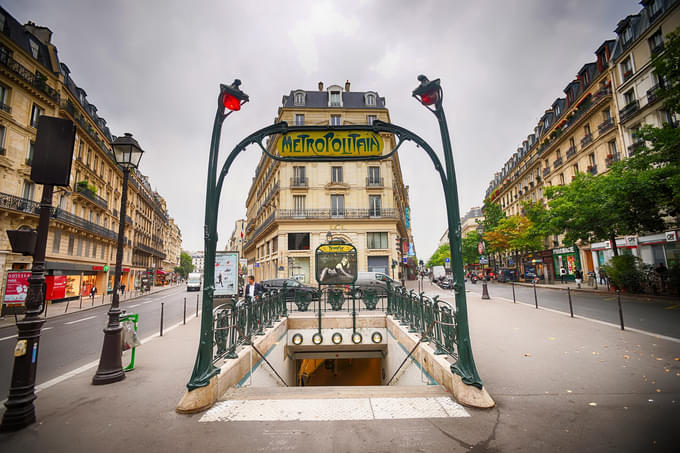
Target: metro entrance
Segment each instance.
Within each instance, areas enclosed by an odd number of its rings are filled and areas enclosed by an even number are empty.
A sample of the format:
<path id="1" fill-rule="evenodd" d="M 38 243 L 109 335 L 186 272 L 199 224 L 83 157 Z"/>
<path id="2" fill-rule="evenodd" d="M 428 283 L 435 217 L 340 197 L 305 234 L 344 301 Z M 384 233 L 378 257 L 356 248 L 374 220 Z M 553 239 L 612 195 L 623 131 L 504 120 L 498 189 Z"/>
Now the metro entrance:
<path id="1" fill-rule="evenodd" d="M 375 121 L 370 125 L 332 126 L 290 126 L 283 121 L 263 128 L 246 137 L 232 150 L 218 175 L 218 157 L 221 129 L 224 119 L 248 101 L 248 96 L 239 89 L 240 81 L 236 80 L 230 85 L 221 85 L 210 150 L 206 195 L 205 222 L 205 268 L 200 343 L 193 372 L 187 386 L 191 394 L 207 387 L 220 370 L 215 365 L 215 348 L 224 358 L 225 348 L 218 345 L 217 338 L 235 334 L 234 326 L 241 322 L 248 322 L 254 335 L 259 334 L 265 325 L 271 325 L 273 318 L 287 315 L 287 306 L 274 295 L 270 295 L 268 301 L 254 301 L 253 305 L 244 306 L 223 317 L 221 327 L 217 327 L 213 309 L 215 252 L 217 243 L 217 218 L 219 201 L 224 181 L 235 158 L 251 144 L 255 144 L 271 159 L 291 162 L 369 161 L 389 158 L 407 141 L 413 142 L 427 153 L 441 179 L 446 201 L 452 268 L 457 279 L 454 284 L 455 296 L 455 309 L 441 308 L 439 301 L 428 302 L 414 295 L 388 291 L 387 300 L 387 314 L 397 316 L 426 338 L 438 335 L 448 343 L 440 343 L 447 350 L 454 350 L 455 362 L 450 367 L 452 372 L 458 375 L 464 384 L 482 390 L 482 382 L 475 365 L 470 343 L 461 249 L 460 220 L 456 182 L 450 138 L 442 104 L 443 93 L 438 79 L 431 81 L 423 75 L 417 77 L 421 84 L 411 93 L 417 100 L 435 115 L 439 123 L 445 162 L 445 168 L 429 144 L 409 130 L 393 124 Z M 394 149 L 384 154 L 381 132 L 392 134 L 399 140 Z M 314 308 L 319 320 L 319 344 L 324 341 L 321 337 L 321 321 L 324 311 L 320 299 Z M 324 275 L 333 278 L 342 275 L 342 263 L 328 269 Z M 310 369 L 308 376 L 323 379 L 315 375 L 319 367 L 300 364 L 301 368 Z M 358 344 L 364 341 L 354 325 L 352 339 Z M 253 344 L 249 333 L 241 338 L 242 344 Z M 262 143 L 271 138 L 276 145 L 276 149 L 269 148 Z M 343 362 L 334 362 L 333 370 L 342 369 Z M 352 311 L 354 319 L 357 313 L 355 307 Z"/>

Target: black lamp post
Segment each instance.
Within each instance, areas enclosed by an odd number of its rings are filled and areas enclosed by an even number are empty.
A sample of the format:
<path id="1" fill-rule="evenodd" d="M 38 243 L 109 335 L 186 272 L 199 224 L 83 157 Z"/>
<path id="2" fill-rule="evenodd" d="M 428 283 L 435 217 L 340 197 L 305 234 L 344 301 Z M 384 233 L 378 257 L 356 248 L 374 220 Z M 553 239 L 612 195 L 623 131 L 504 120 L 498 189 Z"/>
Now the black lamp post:
<path id="1" fill-rule="evenodd" d="M 116 161 L 123 171 L 122 191 L 116 257 L 112 303 L 108 312 L 108 324 L 104 331 L 104 340 L 99 365 L 96 373 L 92 380 L 93 385 L 108 384 L 122 380 L 126 377 L 122 365 L 122 348 L 121 327 L 119 317 L 121 313 L 119 306 L 119 292 L 122 269 L 123 249 L 127 196 L 128 179 L 130 170 L 138 168 L 139 162 L 144 152 L 130 133 L 125 133 L 125 136 L 116 138 L 112 144 Z"/>
<path id="2" fill-rule="evenodd" d="M 326 242 L 329 243 L 332 241 L 333 237 L 331 231 L 328 231 L 326 234 Z"/>

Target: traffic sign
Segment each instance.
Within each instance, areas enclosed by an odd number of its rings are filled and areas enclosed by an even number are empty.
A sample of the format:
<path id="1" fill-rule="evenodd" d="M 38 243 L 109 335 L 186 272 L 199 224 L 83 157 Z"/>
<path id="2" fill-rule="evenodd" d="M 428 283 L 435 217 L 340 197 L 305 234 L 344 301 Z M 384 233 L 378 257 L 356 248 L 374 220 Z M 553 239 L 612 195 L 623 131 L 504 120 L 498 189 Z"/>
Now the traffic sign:
<path id="1" fill-rule="evenodd" d="M 446 263 L 450 262 L 450 258 L 448 257 L 446 257 L 445 260 Z"/>

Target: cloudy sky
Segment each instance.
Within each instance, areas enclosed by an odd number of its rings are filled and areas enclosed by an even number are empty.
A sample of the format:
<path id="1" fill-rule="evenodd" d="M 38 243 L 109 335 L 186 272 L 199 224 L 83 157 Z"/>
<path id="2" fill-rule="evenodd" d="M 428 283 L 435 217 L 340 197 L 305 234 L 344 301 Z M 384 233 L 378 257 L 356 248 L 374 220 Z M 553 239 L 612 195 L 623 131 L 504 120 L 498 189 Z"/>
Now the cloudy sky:
<path id="1" fill-rule="evenodd" d="M 222 160 L 237 142 L 256 129 L 272 123 L 283 95 L 294 89 L 314 90 L 320 80 L 329 85 L 350 80 L 354 91 L 374 90 L 384 96 L 393 122 L 413 130 L 440 151 L 441 145 L 435 118 L 410 96 L 418 74 L 441 78 L 458 179 L 461 214 L 482 203 L 484 192 L 491 178 L 535 126 L 538 119 L 585 63 L 594 60 L 594 51 L 604 40 L 613 38 L 617 21 L 641 8 L 637 0 L 334 1 L 306 1 L 48 0 L 3 0 L 4 7 L 21 22 L 32 21 L 50 28 L 62 62 L 67 64 L 76 83 L 84 89 L 115 135 L 131 131 L 146 151 L 141 168 L 167 202 L 170 213 L 182 230 L 185 250 L 203 249 L 202 231 L 207 157 L 219 83 L 229 83 L 237 77 L 252 101 L 226 121 L 221 140 Z M 441 184 L 422 150 L 406 144 L 400 154 L 405 183 L 410 186 L 413 231 L 418 256 L 428 259 L 447 225 Z M 223 191 L 219 222 L 219 249 L 224 247 L 237 218 L 245 217 L 245 199 L 260 152 L 253 146 L 236 161 Z"/>

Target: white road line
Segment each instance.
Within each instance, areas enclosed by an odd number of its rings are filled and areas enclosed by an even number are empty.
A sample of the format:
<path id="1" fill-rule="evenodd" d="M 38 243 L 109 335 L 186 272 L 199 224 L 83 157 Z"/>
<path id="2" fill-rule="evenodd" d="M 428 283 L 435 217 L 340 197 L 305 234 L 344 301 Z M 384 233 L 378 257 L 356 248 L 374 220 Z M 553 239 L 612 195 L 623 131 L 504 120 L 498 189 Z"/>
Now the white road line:
<path id="1" fill-rule="evenodd" d="M 17 334 L 9 336 L 1 338 L 0 337 L 0 341 L 2 341 L 14 338 L 18 336 Z"/>
<path id="2" fill-rule="evenodd" d="M 135 308 L 141 305 L 142 304 L 137 304 L 129 306 L 129 308 Z"/>
<path id="3" fill-rule="evenodd" d="M 73 321 L 63 323 L 66 325 L 69 325 L 92 319 L 96 318 L 97 317 L 93 315 L 88 317 Z"/>
<path id="4" fill-rule="evenodd" d="M 42 330 L 43 332 L 49 330 L 53 329 L 55 327 L 44 327 L 46 328 L 42 328 Z"/>
<path id="5" fill-rule="evenodd" d="M 51 387 L 57 384 L 73 377 L 98 365 L 99 359 L 88 363 L 80 367 L 59 376 L 36 386 L 34 391 L 37 393 L 41 391 Z"/>

